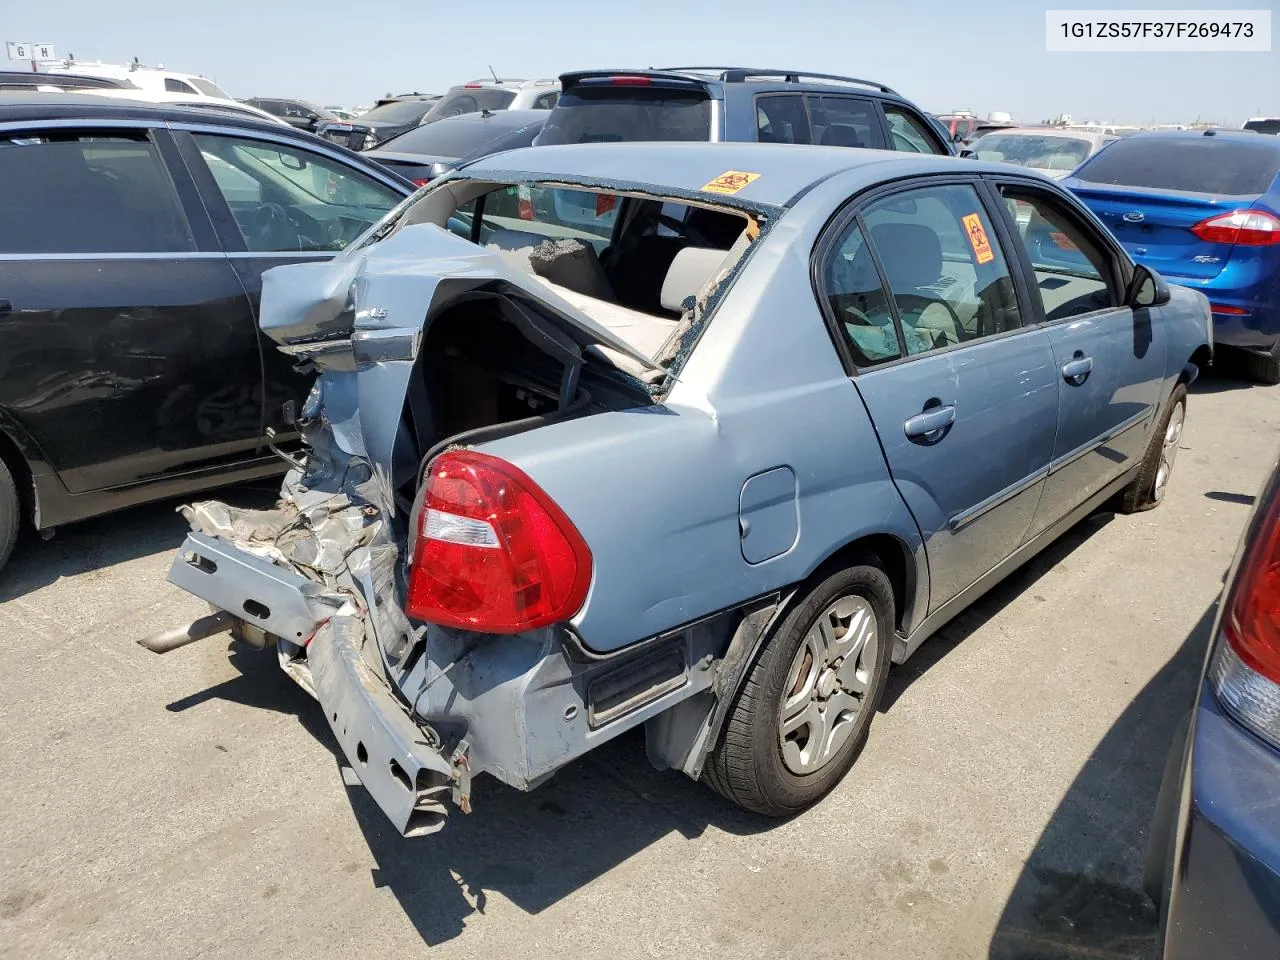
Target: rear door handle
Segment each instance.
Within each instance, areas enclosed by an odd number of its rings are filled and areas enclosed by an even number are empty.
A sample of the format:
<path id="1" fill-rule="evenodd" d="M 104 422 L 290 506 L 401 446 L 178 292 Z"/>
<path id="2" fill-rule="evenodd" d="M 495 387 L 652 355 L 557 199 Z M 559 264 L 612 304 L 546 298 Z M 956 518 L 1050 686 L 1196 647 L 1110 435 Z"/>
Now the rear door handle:
<path id="1" fill-rule="evenodd" d="M 1064 380 L 1074 385 L 1082 383 L 1089 375 L 1093 367 L 1093 359 L 1089 357 L 1076 357 L 1062 366 L 1061 371 Z"/>
<path id="2" fill-rule="evenodd" d="M 956 417 L 954 404 L 930 408 L 908 419 L 903 425 L 907 437 L 931 440 L 940 438 L 944 430 L 954 422 Z"/>

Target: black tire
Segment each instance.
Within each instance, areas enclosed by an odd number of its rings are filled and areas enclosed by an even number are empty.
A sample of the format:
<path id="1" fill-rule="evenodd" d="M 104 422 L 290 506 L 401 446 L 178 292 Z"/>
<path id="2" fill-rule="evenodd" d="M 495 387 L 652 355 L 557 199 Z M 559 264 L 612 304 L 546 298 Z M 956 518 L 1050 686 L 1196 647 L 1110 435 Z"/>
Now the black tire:
<path id="1" fill-rule="evenodd" d="M 1250 351 L 1242 352 L 1243 365 L 1247 376 L 1251 379 L 1264 384 L 1280 384 L 1280 342 L 1272 347 L 1271 352 L 1261 353 Z"/>
<path id="2" fill-rule="evenodd" d="M 723 733 L 704 768 L 703 779 L 720 794 L 749 811 L 778 818 L 793 815 L 816 803 L 842 779 L 858 756 L 885 688 L 894 638 L 894 603 L 892 585 L 883 571 L 870 559 L 826 576 L 781 622 L 753 664 L 727 718 Z M 858 708 L 846 739 L 823 764 L 812 772 L 797 775 L 784 762 L 779 720 L 794 662 L 816 621 L 833 603 L 848 596 L 864 599 L 874 613 L 878 650 Z"/>
<path id="3" fill-rule="evenodd" d="M 0 459 L 0 571 L 4 567 L 16 542 L 21 525 L 21 512 L 18 491 L 12 474 L 4 461 Z"/>
<path id="4" fill-rule="evenodd" d="M 1148 447 L 1136 477 L 1120 494 L 1118 502 L 1118 512 L 1129 514 L 1152 509 L 1162 501 L 1156 494 L 1155 485 L 1161 461 L 1161 456 L 1166 433 L 1175 410 L 1181 405 L 1185 424 L 1187 392 L 1184 384 L 1179 383 L 1174 389 L 1150 438 Z"/>

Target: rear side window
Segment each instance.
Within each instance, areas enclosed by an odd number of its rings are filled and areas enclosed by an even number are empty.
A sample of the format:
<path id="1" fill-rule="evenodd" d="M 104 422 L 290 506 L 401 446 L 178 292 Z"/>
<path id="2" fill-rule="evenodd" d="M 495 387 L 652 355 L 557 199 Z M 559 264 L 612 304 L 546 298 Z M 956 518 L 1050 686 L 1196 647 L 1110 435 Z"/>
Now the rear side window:
<path id="1" fill-rule="evenodd" d="M 803 96 L 794 94 L 760 96 L 756 98 L 757 136 L 759 142 L 770 143 L 806 144 L 813 142 Z"/>
<path id="2" fill-rule="evenodd" d="M 1268 135 L 1280 135 L 1280 118 L 1268 118 L 1266 119 L 1251 119 L 1244 124 L 1244 129 Z"/>
<path id="3" fill-rule="evenodd" d="M 126 253 L 189 252 L 196 247 L 169 175 L 154 145 L 144 137 L 128 138 L 115 133 L 101 135 L 58 132 L 0 137 L 0 208 L 3 212 L 4 229 L 0 231 L 0 253 Z"/>
<path id="4" fill-rule="evenodd" d="M 440 118 L 478 112 L 485 110 L 497 111 L 507 109 L 516 96 L 514 91 L 493 87 L 477 87 L 473 88 L 455 88 L 434 104 L 424 117 L 424 122 L 430 122 Z"/>
<path id="5" fill-rule="evenodd" d="M 200 93 L 193 86 L 175 78 L 165 78 L 164 85 L 167 92 L 195 94 Z"/>
<path id="6" fill-rule="evenodd" d="M 838 331 L 848 345 L 856 367 L 865 368 L 900 358 L 903 353 L 889 298 L 882 284 L 864 234 L 856 221 L 852 221 L 832 249 L 824 268 L 824 293 L 836 321 Z"/>
<path id="7" fill-rule="evenodd" d="M 870 101 L 849 97 L 822 95 L 809 95 L 807 99 L 812 123 L 813 142 L 821 145 L 866 148 L 882 147 L 875 107 Z"/>
<path id="8" fill-rule="evenodd" d="M 1115 141 L 1079 168 L 1074 176 L 1088 182 L 1142 187 L 1154 189 L 1233 195 L 1257 195 L 1267 191 L 1280 169 L 1280 143 L 1260 138 L 1256 142 L 1230 141 L 1209 136 L 1192 137 L 1131 137 Z"/>
<path id="9" fill-rule="evenodd" d="M 711 137 L 711 101 L 703 90 L 666 88 L 659 86 L 629 87 L 617 86 L 587 87 L 577 86 L 563 93 L 538 140 L 539 145 L 599 142 L 650 141 L 708 141 Z"/>

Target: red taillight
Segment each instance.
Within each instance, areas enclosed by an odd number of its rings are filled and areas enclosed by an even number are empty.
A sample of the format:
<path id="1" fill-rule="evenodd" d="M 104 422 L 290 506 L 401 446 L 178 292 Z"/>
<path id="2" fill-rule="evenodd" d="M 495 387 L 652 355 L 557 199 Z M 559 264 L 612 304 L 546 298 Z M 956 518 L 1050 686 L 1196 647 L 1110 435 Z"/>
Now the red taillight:
<path id="1" fill-rule="evenodd" d="M 575 614 L 585 601 L 592 574 L 592 558 L 584 539 L 558 505 L 521 470 L 506 461 L 479 452 L 463 450 L 443 453 L 432 462 L 416 524 L 417 535 L 409 580 L 406 612 L 416 619 L 476 632 L 502 634 L 516 633 L 566 620 Z"/>
<path id="2" fill-rule="evenodd" d="M 535 220 L 535 211 L 533 206 L 531 189 L 527 186 L 517 186 L 517 212 L 519 219 L 530 221 Z"/>
<path id="3" fill-rule="evenodd" d="M 647 76 L 633 75 L 618 75 L 610 77 L 609 81 L 611 85 L 622 86 L 647 86 L 652 85 L 652 78 Z"/>
<path id="4" fill-rule="evenodd" d="M 411 181 L 414 185 L 420 187 L 425 185 L 430 182 L 429 178 L 413 178 Z"/>
<path id="5" fill-rule="evenodd" d="M 1212 217 L 1196 223 L 1190 230 L 1194 235 L 1207 242 L 1248 246 L 1267 246 L 1280 244 L 1280 219 L 1268 212 L 1255 210 L 1239 210 Z"/>
<path id="6" fill-rule="evenodd" d="M 1223 627 L 1224 634 L 1239 659 L 1251 669 L 1276 684 L 1280 684 L 1280 496 L 1271 505 L 1241 563 Z"/>
<path id="7" fill-rule="evenodd" d="M 1249 315 L 1249 309 L 1233 306 L 1210 303 L 1211 313 L 1238 316 L 1245 316 Z"/>
<path id="8" fill-rule="evenodd" d="M 464 89 L 482 89 L 484 84 L 475 83 L 470 83 L 462 85 Z"/>
<path id="9" fill-rule="evenodd" d="M 606 194 L 597 194 L 595 201 L 595 216 L 600 217 L 614 209 L 617 203 L 617 199 L 616 195 Z"/>

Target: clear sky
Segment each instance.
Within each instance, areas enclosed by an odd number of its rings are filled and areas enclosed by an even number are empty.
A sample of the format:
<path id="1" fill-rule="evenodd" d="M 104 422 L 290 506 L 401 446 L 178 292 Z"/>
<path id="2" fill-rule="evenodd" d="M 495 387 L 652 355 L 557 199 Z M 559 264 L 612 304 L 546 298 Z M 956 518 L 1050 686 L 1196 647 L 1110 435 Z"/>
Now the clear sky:
<path id="1" fill-rule="evenodd" d="M 124 63 L 131 58 L 210 76 L 235 96 L 292 96 L 327 104 L 362 105 L 389 91 L 441 92 L 450 85 L 487 75 L 489 63 L 503 76 L 542 77 L 577 68 L 717 64 L 796 68 L 872 78 L 892 86 L 927 110 L 1007 111 L 1026 123 L 1067 112 L 1076 120 L 1130 122 L 1212 120 L 1235 125 L 1251 114 L 1280 114 L 1280 41 L 1273 35 L 1273 53 L 1087 54 L 1045 53 L 1044 10 L 1091 5 L 1017 0 L 633 0 L 627 3 L 490 0 L 475 3 L 416 0 L 223 0 L 189 3 L 160 0 L 0 0 L 0 39 L 54 43 L 59 55 Z M 1273 9 L 1273 33 L 1280 27 L 1279 0 L 1190 0 L 1182 5 L 1205 9 Z M 1174 6 L 1177 0 L 1129 0 L 1119 5 L 1096 0 L 1091 7 L 1158 8 Z"/>

